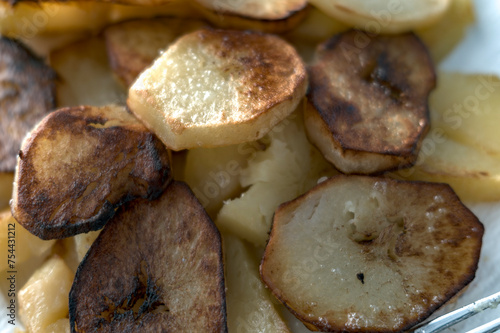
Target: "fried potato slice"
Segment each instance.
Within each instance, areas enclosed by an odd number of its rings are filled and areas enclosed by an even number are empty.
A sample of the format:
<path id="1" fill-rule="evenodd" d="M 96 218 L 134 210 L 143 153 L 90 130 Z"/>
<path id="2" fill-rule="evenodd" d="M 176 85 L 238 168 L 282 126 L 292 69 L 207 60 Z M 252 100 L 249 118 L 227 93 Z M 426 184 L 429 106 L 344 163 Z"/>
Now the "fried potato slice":
<path id="1" fill-rule="evenodd" d="M 142 73 L 130 89 L 127 103 L 132 112 L 154 131 L 170 149 L 179 150 L 200 147 L 211 147 L 241 143 L 258 139 L 265 135 L 272 127 L 292 113 L 304 95 L 307 87 L 307 77 L 304 64 L 292 46 L 276 36 L 247 31 L 209 30 L 204 29 L 184 36 L 171 45 L 155 62 L 152 66 Z"/>
<path id="2" fill-rule="evenodd" d="M 437 88 L 430 98 L 431 118 L 435 128 L 442 129 L 451 138 L 456 141 L 479 149 L 487 154 L 500 156 L 500 135 L 497 125 L 500 121 L 500 77 L 493 75 L 477 75 L 445 72 L 441 71 Z"/>
<path id="3" fill-rule="evenodd" d="M 308 5 L 306 0 L 273 0 L 269 1 L 263 0 L 241 0 L 237 1 L 231 0 L 219 0 L 215 1 L 207 0 L 195 0 L 194 3 L 199 5 L 197 7 L 209 22 L 220 28 L 247 29 L 276 33 L 281 33 L 290 30 L 303 20 L 307 14 Z"/>
<path id="4" fill-rule="evenodd" d="M 421 27 L 427 26 L 439 20 L 446 12 L 452 0 L 417 0 L 397 1 L 375 0 L 311 0 L 310 3 L 319 8 L 333 17 L 353 27 L 368 31 L 375 34 L 386 33 L 399 33 L 406 32 Z"/>
<path id="5" fill-rule="evenodd" d="M 23 142 L 16 173 L 13 193 L 12 212 L 17 221 L 32 233 L 43 239 L 61 238 L 101 228 L 113 214 L 119 205 L 138 197 L 151 199 L 159 195 L 170 181 L 170 154 L 163 144 L 136 119 L 122 107 L 109 106 L 100 108 L 92 107 L 79 107 L 62 109 L 53 112 L 42 121 Z"/>
<path id="6" fill-rule="evenodd" d="M 126 91 L 115 78 L 108 61 L 105 42 L 103 38 L 99 37 L 92 37 L 71 44 L 55 51 L 50 54 L 50 61 L 58 76 L 57 86 L 57 105 L 59 108 L 64 107 L 70 107 L 83 105 L 100 106 L 104 106 L 110 104 L 125 104 L 126 96 Z"/>
<path id="7" fill-rule="evenodd" d="M 31 129 L 36 124 L 55 107 L 55 72 L 23 45 L 15 40 L 0 36 L 0 72 L 1 78 L 0 111 L 0 173 L 13 173 L 17 163 L 16 159 L 24 137 Z"/>
<path id="8" fill-rule="evenodd" d="M 371 38 L 361 31 L 352 30 L 334 37 L 319 46 L 315 63 L 309 68 L 310 88 L 308 95 L 308 105 L 305 112 L 305 123 L 308 136 L 329 161 L 344 173 L 359 173 L 368 174 L 413 164 L 416 160 L 420 144 L 428 128 L 429 116 L 427 101 L 428 94 L 435 87 L 435 75 L 432 63 L 425 47 L 414 34 L 376 36 Z M 362 48 L 359 44 L 360 38 L 368 38 Z"/>
<path id="9" fill-rule="evenodd" d="M 500 156 L 493 154 L 489 154 L 475 147 L 458 142 L 447 136 L 441 128 L 432 128 L 422 145 L 422 149 L 414 167 L 387 173 L 390 177 L 406 180 L 421 180 L 433 182 L 442 182 L 450 185 L 462 200 L 470 202 L 500 201 Z"/>
<path id="10" fill-rule="evenodd" d="M 272 333 L 291 333 L 273 302 L 274 300 L 270 293 L 262 282 L 259 275 L 258 260 L 249 246 L 235 236 L 226 233 L 223 237 L 226 274 L 226 291 L 228 314 L 228 326 L 229 332 L 249 332 Z"/>
<path id="11" fill-rule="evenodd" d="M 276 297 L 311 329 L 332 332 L 403 332 L 421 321 L 468 284 L 475 276 L 482 242 L 483 226 L 478 220 L 461 202 L 449 186 L 442 184 L 397 181 L 385 178 L 341 175 L 323 182 L 305 195 L 280 206 L 276 212 L 270 237 L 261 265 L 261 276 Z"/>
<path id="12" fill-rule="evenodd" d="M 109 61 L 112 69 L 126 87 L 130 87 L 141 72 L 152 64 L 153 62 L 169 44 L 182 35 L 199 29 L 207 25 L 203 21 L 194 19 L 172 18 L 154 18 L 156 19 L 128 21 L 107 27 L 103 32 L 106 44 Z"/>
<path id="13" fill-rule="evenodd" d="M 221 240 L 219 232 L 187 185 L 180 182 L 173 182 L 159 199 L 152 201 L 140 199 L 124 206 L 102 231 L 79 267 L 69 296 L 71 328 L 76 332 L 90 332 L 98 329 L 103 332 L 227 332 L 226 321 L 224 281 Z"/>

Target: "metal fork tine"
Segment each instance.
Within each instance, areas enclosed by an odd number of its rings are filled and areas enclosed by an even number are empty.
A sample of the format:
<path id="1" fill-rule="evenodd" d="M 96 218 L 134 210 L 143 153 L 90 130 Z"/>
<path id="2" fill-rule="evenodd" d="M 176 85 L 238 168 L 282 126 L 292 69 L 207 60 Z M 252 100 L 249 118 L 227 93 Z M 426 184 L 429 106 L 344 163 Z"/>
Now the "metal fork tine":
<path id="1" fill-rule="evenodd" d="M 468 332 L 466 333 L 490 333 L 495 332 L 500 329 L 500 318 L 498 318 L 494 320 L 479 327 Z"/>
<path id="2" fill-rule="evenodd" d="M 500 304 L 500 291 L 494 294 L 484 298 L 437 318 L 427 323 L 421 325 L 412 332 L 416 333 L 434 333 L 439 332 L 480 312 L 491 307 L 495 307 Z M 470 331 L 475 333 L 494 332 L 494 331 L 476 331 L 478 332 Z M 495 324 L 496 320 L 488 324 Z M 482 326 L 486 327 L 487 324 Z"/>

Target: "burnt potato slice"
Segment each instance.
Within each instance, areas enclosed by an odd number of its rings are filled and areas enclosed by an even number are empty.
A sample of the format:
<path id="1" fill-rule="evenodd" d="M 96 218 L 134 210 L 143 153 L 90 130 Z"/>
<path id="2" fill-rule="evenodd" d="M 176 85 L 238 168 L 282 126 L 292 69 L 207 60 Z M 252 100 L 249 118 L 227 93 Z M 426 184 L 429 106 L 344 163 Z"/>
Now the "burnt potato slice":
<path id="1" fill-rule="evenodd" d="M 188 186 L 181 182 L 173 182 L 158 200 L 150 201 L 140 199 L 122 206 L 116 215 L 104 228 L 78 268 L 69 297 L 69 312 L 72 332 L 227 332 L 225 304 L 224 277 L 220 234 Z"/>
<path id="2" fill-rule="evenodd" d="M 166 49 L 173 41 L 183 34 L 199 29 L 206 25 L 203 21 L 194 19 L 174 18 L 155 18 L 157 19 L 127 21 L 113 25 L 105 29 L 104 33 L 109 61 L 114 72 L 126 87 L 130 87 L 140 73 L 152 64 L 155 58 L 159 57 L 162 50 Z"/>
<path id="3" fill-rule="evenodd" d="M 277 298 L 311 329 L 330 332 L 394 332 L 405 331 L 424 319 L 463 288 L 474 278 L 479 258 L 484 228 L 478 220 L 460 201 L 448 185 L 439 183 L 405 182 L 376 177 L 339 175 L 321 183 L 304 195 L 280 206 L 276 212 L 270 237 L 260 268 L 262 278 Z"/>
<path id="4" fill-rule="evenodd" d="M 45 115 L 55 108 L 55 72 L 23 45 L 15 40 L 0 36 L 0 167 L 0 172 L 14 172 L 17 163 L 16 159 L 24 137 Z"/>
<path id="5" fill-rule="evenodd" d="M 13 191 L 12 212 L 17 221 L 32 233 L 43 239 L 62 238 L 89 231 L 100 229 L 113 214 L 118 206 L 135 198 L 153 198 L 158 196 L 168 184 L 171 178 L 170 169 L 170 153 L 158 139 L 124 108 L 119 106 L 95 107 L 82 106 L 62 109 L 52 112 L 36 127 L 24 141 L 20 152 Z"/>
<path id="6" fill-rule="evenodd" d="M 390 36 L 369 36 L 364 32 L 352 30 L 338 35 L 319 46 L 314 64 L 309 68 L 310 80 L 310 88 L 305 115 L 306 130 L 309 138 L 332 164 L 345 173 L 356 173 L 369 174 L 411 165 L 415 162 L 421 143 L 429 125 L 428 95 L 435 85 L 435 74 L 432 62 L 425 47 L 415 35 L 409 34 Z"/>

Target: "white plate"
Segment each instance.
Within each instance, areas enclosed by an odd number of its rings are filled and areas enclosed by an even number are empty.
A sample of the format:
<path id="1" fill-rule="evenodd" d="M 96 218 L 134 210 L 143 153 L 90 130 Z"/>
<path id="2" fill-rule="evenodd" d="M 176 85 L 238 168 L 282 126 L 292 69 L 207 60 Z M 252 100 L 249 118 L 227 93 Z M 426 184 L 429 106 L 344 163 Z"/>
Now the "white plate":
<path id="1" fill-rule="evenodd" d="M 441 65 L 441 69 L 469 73 L 492 73 L 500 75 L 500 0 L 475 0 L 477 19 L 476 24 L 470 28 L 465 39 Z M 476 277 L 464 294 L 458 299 L 456 303 L 450 304 L 433 315 L 438 315 L 493 293 L 500 290 L 500 203 L 490 203 L 488 204 L 468 204 L 471 209 L 485 225 L 485 232 L 481 257 Z M 486 311 L 447 331 L 450 332 L 464 332 L 490 320 L 500 317 L 500 308 Z M 20 327 L 18 312 L 16 319 L 16 326 L 9 325 L 7 314 L 7 296 L 0 292 L 0 333 L 12 333 L 15 327 Z M 303 333 L 310 332 L 299 322 L 293 318 L 288 318 L 291 324 L 291 329 L 296 333 Z M 2 280 L 7 279 L 3 275 Z"/>

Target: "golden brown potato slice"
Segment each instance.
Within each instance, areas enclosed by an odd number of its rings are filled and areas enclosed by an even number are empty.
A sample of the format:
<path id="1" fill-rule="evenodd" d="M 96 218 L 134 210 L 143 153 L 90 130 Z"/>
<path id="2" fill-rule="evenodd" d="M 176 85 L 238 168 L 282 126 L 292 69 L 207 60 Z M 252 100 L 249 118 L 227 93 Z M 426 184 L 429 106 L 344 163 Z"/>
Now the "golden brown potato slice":
<path id="1" fill-rule="evenodd" d="M 0 100 L 0 173 L 13 173 L 17 164 L 16 159 L 24 137 L 37 123 L 55 107 L 55 72 L 18 41 L 4 37 L 0 37 L 0 73 L 1 77 Z"/>
<path id="2" fill-rule="evenodd" d="M 207 0 L 195 0 L 197 7 L 206 18 L 217 27 L 225 28 L 246 29 L 277 33 L 285 32 L 293 28 L 305 18 L 308 8 L 306 0 L 240 0 L 236 1 L 232 0 L 219 0 L 215 1 Z"/>
<path id="3" fill-rule="evenodd" d="M 23 142 L 15 178 L 12 206 L 12 212 L 17 221 L 32 233 L 43 239 L 61 238 L 101 228 L 114 213 L 118 206 L 137 197 L 151 198 L 158 196 L 164 189 L 170 180 L 170 154 L 161 142 L 138 121 L 122 107 L 109 106 L 100 108 L 90 107 L 65 108 L 52 113 L 41 122 Z"/>
<path id="4" fill-rule="evenodd" d="M 179 150 L 200 147 L 210 147 L 241 143 L 258 139 L 265 135 L 272 127 L 292 113 L 304 95 L 307 87 L 306 71 L 303 63 L 292 46 L 276 36 L 247 31 L 209 30 L 200 30 L 184 36 L 171 45 L 153 65 L 141 74 L 129 91 L 128 106 L 150 129 L 154 131 L 170 149 Z"/>
<path id="5" fill-rule="evenodd" d="M 227 332 L 225 304 L 224 277 L 220 234 L 194 195 L 184 183 L 174 181 L 156 201 L 138 200 L 122 207 L 114 218 L 108 223 L 92 246 L 78 269 L 69 297 L 71 326 L 73 332 L 89 332 L 93 331 L 114 332 Z"/>
<path id="6" fill-rule="evenodd" d="M 388 33 L 398 33 L 407 32 L 416 28 L 427 26 L 439 20 L 446 12 L 452 0 L 414 0 L 398 1 L 376 0 L 311 0 L 310 3 L 319 8 L 333 17 L 338 19 L 353 27 L 367 31 L 373 34 Z"/>
<path id="7" fill-rule="evenodd" d="M 305 116 L 306 129 L 309 138 L 326 157 L 331 162 L 342 172 L 368 174 L 412 164 L 416 159 L 421 141 L 428 129 L 429 115 L 427 99 L 429 93 L 435 85 L 435 75 L 432 63 L 425 47 L 413 34 L 379 36 L 370 38 L 361 31 L 352 30 L 332 38 L 319 46 L 316 60 L 309 70 L 310 88 Z M 362 37 L 368 38 L 363 46 L 359 44 Z"/>
<path id="8" fill-rule="evenodd" d="M 106 44 L 109 61 L 112 69 L 126 87 L 130 87 L 140 73 L 152 64 L 155 59 L 160 55 L 162 50 L 166 49 L 172 42 L 180 36 L 203 27 L 206 23 L 200 20 L 176 18 L 155 18 L 157 19 L 130 21 L 120 23 L 109 27 L 104 30 L 104 36 Z"/>
<path id="9" fill-rule="evenodd" d="M 57 106 L 60 108 L 84 105 L 99 106 L 104 106 L 110 104 L 124 104 L 126 99 L 126 91 L 116 79 L 108 61 L 105 42 L 103 38 L 99 37 L 91 37 L 63 47 L 50 53 L 50 61 L 58 76 L 57 86 Z"/>
<path id="10" fill-rule="evenodd" d="M 276 212 L 270 237 L 261 265 L 261 276 L 277 298 L 310 328 L 321 331 L 336 332 L 397 332 L 404 331 L 423 320 L 464 287 L 474 278 L 482 243 L 483 225 L 459 200 L 449 186 L 442 184 L 397 181 L 385 178 L 358 176 L 336 176 L 322 183 L 306 194 L 281 206 Z"/>

